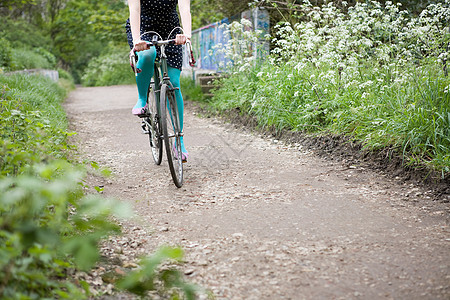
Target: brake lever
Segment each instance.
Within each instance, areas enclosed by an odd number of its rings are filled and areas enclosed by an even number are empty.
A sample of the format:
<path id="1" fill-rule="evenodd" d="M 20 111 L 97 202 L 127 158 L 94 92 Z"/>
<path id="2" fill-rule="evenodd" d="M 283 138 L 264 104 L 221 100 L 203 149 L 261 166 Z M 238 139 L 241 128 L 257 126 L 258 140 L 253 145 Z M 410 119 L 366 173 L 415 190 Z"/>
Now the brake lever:
<path id="1" fill-rule="evenodd" d="M 192 45 L 190 41 L 188 40 L 186 43 L 188 49 L 189 57 L 190 55 L 189 60 L 189 64 L 191 67 L 195 67 L 196 61 L 193 54 Z"/>
<path id="2" fill-rule="evenodd" d="M 129 56 L 130 60 L 130 65 L 137 78 L 137 74 L 142 72 L 142 70 L 141 69 L 136 67 L 136 66 L 138 59 L 137 53 L 135 49 L 133 48 L 130 52 Z"/>

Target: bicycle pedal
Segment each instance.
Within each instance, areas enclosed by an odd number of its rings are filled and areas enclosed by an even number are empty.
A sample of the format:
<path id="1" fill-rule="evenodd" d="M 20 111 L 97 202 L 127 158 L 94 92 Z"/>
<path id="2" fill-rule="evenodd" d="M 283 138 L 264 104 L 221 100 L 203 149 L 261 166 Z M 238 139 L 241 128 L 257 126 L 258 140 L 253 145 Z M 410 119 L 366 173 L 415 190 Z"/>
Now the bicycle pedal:
<path id="1" fill-rule="evenodd" d="M 146 126 L 145 122 L 142 122 L 141 126 L 142 132 L 142 134 L 149 134 L 149 130 L 147 130 L 147 126 Z"/>

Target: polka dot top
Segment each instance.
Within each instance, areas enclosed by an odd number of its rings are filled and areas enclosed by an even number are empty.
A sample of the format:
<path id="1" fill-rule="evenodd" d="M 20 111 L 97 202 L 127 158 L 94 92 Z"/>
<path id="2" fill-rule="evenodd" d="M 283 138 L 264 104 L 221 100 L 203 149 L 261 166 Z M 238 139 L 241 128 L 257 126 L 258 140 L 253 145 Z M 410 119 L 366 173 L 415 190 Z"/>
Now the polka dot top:
<path id="1" fill-rule="evenodd" d="M 151 33 L 145 34 L 143 33 L 150 31 L 154 31 L 160 34 L 163 39 L 173 39 L 177 34 L 181 33 L 181 29 L 174 30 L 170 37 L 168 36 L 174 28 L 181 26 L 176 8 L 179 0 L 141 0 L 141 24 L 140 28 L 141 40 L 150 41 L 155 34 Z M 182 45 L 168 45 L 166 48 L 167 61 L 169 66 L 182 70 Z M 126 23 L 126 30 L 128 43 L 131 50 L 133 47 L 133 42 L 129 18 Z M 158 55 L 160 55 L 160 50 L 157 46 Z"/>

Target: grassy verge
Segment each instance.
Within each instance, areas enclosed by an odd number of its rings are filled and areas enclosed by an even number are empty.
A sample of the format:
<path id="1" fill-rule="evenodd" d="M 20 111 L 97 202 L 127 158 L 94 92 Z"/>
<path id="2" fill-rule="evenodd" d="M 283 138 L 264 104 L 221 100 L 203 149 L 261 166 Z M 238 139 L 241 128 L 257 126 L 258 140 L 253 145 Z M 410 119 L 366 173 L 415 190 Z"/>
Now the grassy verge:
<path id="1" fill-rule="evenodd" d="M 450 79 L 444 76 L 438 65 L 429 65 L 422 68 L 412 66 L 402 71 L 411 73 L 410 82 L 397 82 L 390 80 L 381 82 L 372 76 L 371 69 L 367 68 L 361 82 L 372 82 L 371 86 L 360 84 L 352 86 L 333 84 L 326 80 L 317 78 L 322 71 L 312 68 L 298 72 L 288 67 L 276 68 L 272 66 L 266 66 L 249 74 L 237 74 L 222 81 L 222 87 L 217 90 L 210 104 L 215 110 L 224 112 L 233 109 L 255 116 L 261 126 L 279 131 L 286 130 L 298 131 L 314 134 L 334 134 L 345 135 L 362 144 L 368 150 L 394 149 L 403 156 L 407 164 L 426 167 L 440 172 L 443 178 L 450 172 L 450 94 L 444 91 L 450 83 Z"/>
<path id="2" fill-rule="evenodd" d="M 184 100 L 201 102 L 205 102 L 206 98 L 202 91 L 201 87 L 198 85 L 196 85 L 195 81 L 190 77 L 185 76 L 181 76 L 180 84 Z"/>
<path id="3" fill-rule="evenodd" d="M 450 2 L 438 5 L 431 5 L 418 16 L 413 16 L 391 3 L 385 5 L 375 2 L 354 5 L 344 13 L 331 4 L 316 8 L 308 4 L 299 5 L 298 9 L 304 13 L 297 24 L 284 23 L 277 26 L 276 38 L 272 39 L 274 49 L 264 63 L 255 64 L 250 55 L 241 56 L 235 51 L 244 41 L 231 39 L 222 51 L 235 63 L 229 71 L 231 77 L 223 79 L 210 104 L 217 111 L 224 112 L 237 109 L 243 113 L 254 116 L 261 127 L 279 131 L 289 130 L 316 135 L 342 135 L 361 144 L 366 151 L 389 149 L 402 157 L 405 165 L 425 169 L 441 178 L 448 178 L 450 171 L 450 79 L 446 70 L 446 57 L 450 55 L 446 46 L 450 41 L 450 35 L 446 27 Z M 233 24 L 228 28 L 232 36 L 242 37 L 249 34 L 245 29 L 249 24 Z"/>
<path id="4" fill-rule="evenodd" d="M 4 176 L 15 176 L 23 173 L 25 168 L 41 163 L 53 160 L 66 158 L 68 148 L 67 139 L 67 120 L 61 104 L 66 94 L 65 90 L 49 79 L 39 76 L 20 75 L 6 76 L 0 76 L 1 100 L 1 125 L 0 130 L 1 140 L 0 149 L 2 153 L 0 163 L 0 174 Z"/>

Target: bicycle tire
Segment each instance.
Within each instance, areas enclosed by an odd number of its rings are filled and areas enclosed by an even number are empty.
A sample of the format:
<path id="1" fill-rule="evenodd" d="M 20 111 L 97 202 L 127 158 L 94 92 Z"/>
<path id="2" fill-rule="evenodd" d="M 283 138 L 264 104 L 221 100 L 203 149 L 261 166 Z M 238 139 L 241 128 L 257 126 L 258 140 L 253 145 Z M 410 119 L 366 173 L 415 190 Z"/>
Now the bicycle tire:
<path id="1" fill-rule="evenodd" d="M 178 112 L 174 90 L 168 84 L 164 84 L 161 86 L 160 97 L 161 125 L 163 133 L 163 138 L 166 150 L 166 154 L 170 171 L 172 176 L 173 181 L 179 189 L 183 184 L 183 164 L 181 154 L 181 135 Z"/>
<path id="2" fill-rule="evenodd" d="M 147 129 L 149 136 L 149 142 L 151 149 L 153 159 L 156 165 L 160 165 L 162 161 L 163 148 L 162 143 L 162 138 L 159 109 L 159 102 L 156 96 L 154 85 L 150 84 L 147 94 L 148 116 L 145 118 Z"/>

